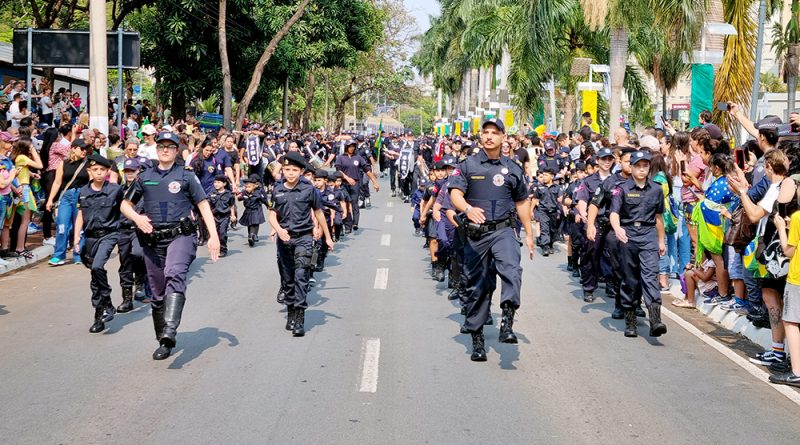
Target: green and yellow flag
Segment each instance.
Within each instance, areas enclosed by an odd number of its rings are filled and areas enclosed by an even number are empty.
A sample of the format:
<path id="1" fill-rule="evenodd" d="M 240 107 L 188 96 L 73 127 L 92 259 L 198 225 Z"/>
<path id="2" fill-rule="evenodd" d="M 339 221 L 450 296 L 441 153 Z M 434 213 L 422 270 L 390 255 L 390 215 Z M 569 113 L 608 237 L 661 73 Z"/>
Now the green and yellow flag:
<path id="1" fill-rule="evenodd" d="M 376 158 L 380 160 L 380 156 L 382 145 L 382 137 L 381 133 L 383 132 L 382 127 L 382 119 L 380 120 L 378 132 L 375 143 L 376 154 Z"/>

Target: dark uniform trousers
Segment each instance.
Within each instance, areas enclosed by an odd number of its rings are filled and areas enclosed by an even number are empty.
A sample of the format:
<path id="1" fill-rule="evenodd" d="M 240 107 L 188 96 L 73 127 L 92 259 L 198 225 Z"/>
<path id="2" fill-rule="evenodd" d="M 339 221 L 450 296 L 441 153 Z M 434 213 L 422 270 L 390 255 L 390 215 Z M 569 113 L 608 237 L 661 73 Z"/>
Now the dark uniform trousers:
<path id="1" fill-rule="evenodd" d="M 371 196 L 369 188 L 370 182 L 369 176 L 365 175 L 367 174 L 363 174 L 361 175 L 360 184 L 360 192 L 361 196 L 365 198 L 369 198 Z"/>
<path id="2" fill-rule="evenodd" d="M 466 241 L 466 235 L 463 228 L 459 227 L 454 230 L 453 242 L 450 251 L 450 276 L 453 282 L 458 286 L 464 286 L 465 284 L 463 274 L 464 248 Z"/>
<path id="3" fill-rule="evenodd" d="M 535 215 L 540 224 L 540 234 L 538 240 L 538 245 L 541 247 L 552 247 L 554 240 L 554 238 L 558 231 L 558 209 L 551 210 L 536 208 Z"/>
<path id="4" fill-rule="evenodd" d="M 464 273 L 467 285 L 467 293 L 465 326 L 469 331 L 474 332 L 481 328 L 490 314 L 491 294 L 490 290 L 492 285 L 489 281 L 494 279 L 494 275 L 486 272 L 491 270 L 491 262 L 494 261 L 495 269 L 501 280 L 501 307 L 508 305 L 516 310 L 520 305 L 521 277 L 522 269 L 520 265 L 521 256 L 520 249 L 521 245 L 512 228 L 508 227 L 487 233 L 476 239 L 468 237 L 466 243 L 464 251 Z"/>
<path id="5" fill-rule="evenodd" d="M 586 225 L 581 223 L 576 231 L 578 244 L 580 245 L 580 261 L 581 279 L 582 287 L 585 292 L 593 292 L 597 289 L 599 276 L 606 275 L 601 267 L 602 258 L 604 255 L 605 244 L 610 232 L 610 226 L 606 224 L 600 225 L 596 223 L 597 230 L 594 242 L 586 239 Z"/>
<path id="6" fill-rule="evenodd" d="M 113 233 L 97 238 L 85 237 L 84 245 L 81 251 L 81 259 L 84 265 L 90 268 L 91 272 L 91 277 L 90 288 L 92 292 L 91 300 L 93 307 L 97 308 L 98 306 L 107 301 L 110 303 L 112 289 L 108 280 L 108 274 L 105 267 L 118 240 L 118 233 Z"/>
<path id="7" fill-rule="evenodd" d="M 359 221 L 360 213 L 358 202 L 361 190 L 357 178 L 356 180 L 356 184 L 352 186 L 348 184 L 344 184 L 343 188 L 344 192 L 348 194 L 351 200 L 352 212 L 349 212 L 344 224 L 350 230 L 354 225 L 358 225 Z"/>
<path id="8" fill-rule="evenodd" d="M 659 266 L 658 235 L 652 226 L 635 227 L 631 226 L 624 226 L 628 239 L 627 243 L 619 243 L 619 259 L 622 272 L 621 295 L 621 304 L 623 308 L 633 310 L 638 304 L 637 289 L 641 289 L 641 293 L 646 306 L 650 307 L 653 302 L 661 304 L 661 297 L 658 279 Z"/>
<path id="9" fill-rule="evenodd" d="M 216 227 L 217 232 L 220 243 L 220 252 L 227 253 L 228 248 L 227 244 L 228 238 L 228 228 L 230 224 L 230 213 L 225 214 L 227 215 L 221 217 L 216 215 L 214 216 Z"/>
<path id="10" fill-rule="evenodd" d="M 142 245 L 144 258 L 148 273 L 148 277 L 154 300 L 161 302 L 165 295 L 175 293 L 186 294 L 187 284 L 187 277 L 190 265 L 196 257 L 197 243 L 196 235 L 179 235 L 174 238 L 160 241 L 152 246 Z"/>
<path id="11" fill-rule="evenodd" d="M 392 192 L 396 192 L 398 170 L 397 166 L 395 162 L 397 160 L 389 160 L 389 169 L 390 187 Z"/>
<path id="12" fill-rule="evenodd" d="M 284 289 L 288 290 L 285 300 L 285 304 L 290 307 L 305 309 L 308 307 L 307 300 L 307 286 L 309 281 L 313 241 L 311 232 L 297 236 L 293 236 L 287 243 L 277 238 L 278 265 Z"/>
<path id="13" fill-rule="evenodd" d="M 129 288 L 135 285 L 140 286 L 144 285 L 146 280 L 146 270 L 143 258 L 143 252 L 135 231 L 136 230 L 121 229 L 119 233 L 118 246 L 120 264 L 119 269 L 120 285 L 124 288 Z"/>

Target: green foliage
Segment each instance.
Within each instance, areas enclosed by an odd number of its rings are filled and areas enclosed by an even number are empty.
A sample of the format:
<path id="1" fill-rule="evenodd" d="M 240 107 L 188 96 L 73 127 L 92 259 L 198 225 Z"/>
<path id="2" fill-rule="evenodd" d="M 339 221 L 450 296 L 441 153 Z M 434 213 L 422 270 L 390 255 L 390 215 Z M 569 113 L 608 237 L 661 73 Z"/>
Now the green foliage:
<path id="1" fill-rule="evenodd" d="M 780 77 L 770 72 L 760 74 L 760 90 L 764 92 L 773 93 L 787 93 L 787 86 L 783 82 Z"/>

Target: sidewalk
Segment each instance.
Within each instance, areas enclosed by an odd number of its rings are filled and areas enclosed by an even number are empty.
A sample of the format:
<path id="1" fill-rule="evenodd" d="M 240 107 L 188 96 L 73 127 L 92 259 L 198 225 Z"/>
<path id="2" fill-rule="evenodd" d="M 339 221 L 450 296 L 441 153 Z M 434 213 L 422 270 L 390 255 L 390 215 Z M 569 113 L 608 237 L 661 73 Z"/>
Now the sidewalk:
<path id="1" fill-rule="evenodd" d="M 27 259 L 22 257 L 4 258 L 10 264 L 6 265 L 0 265 L 0 277 L 16 270 L 34 265 L 39 262 L 48 260 L 54 250 L 53 246 L 41 244 L 43 240 L 41 232 L 28 235 L 27 242 L 28 249 L 33 253 L 33 258 Z"/>

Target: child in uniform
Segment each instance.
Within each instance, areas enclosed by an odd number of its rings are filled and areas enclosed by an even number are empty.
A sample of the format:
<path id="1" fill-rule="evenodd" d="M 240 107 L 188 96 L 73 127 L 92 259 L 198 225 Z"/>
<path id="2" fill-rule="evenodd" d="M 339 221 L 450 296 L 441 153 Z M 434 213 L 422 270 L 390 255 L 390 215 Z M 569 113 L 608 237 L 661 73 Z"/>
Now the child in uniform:
<path id="1" fill-rule="evenodd" d="M 214 191 L 208 194 L 208 200 L 215 220 L 218 236 L 220 240 L 220 257 L 225 257 L 228 251 L 227 244 L 228 239 L 227 234 L 228 228 L 236 223 L 235 204 L 234 197 L 231 191 L 227 190 L 228 178 L 223 174 L 218 174 L 214 180 Z"/>
<path id="2" fill-rule="evenodd" d="M 266 222 L 262 205 L 268 205 L 267 200 L 264 194 L 258 176 L 253 174 L 244 180 L 245 188 L 244 192 L 237 198 L 244 203 L 244 210 L 239 223 L 243 226 L 247 226 L 248 230 L 248 245 L 253 248 L 258 239 L 259 225 Z"/>

